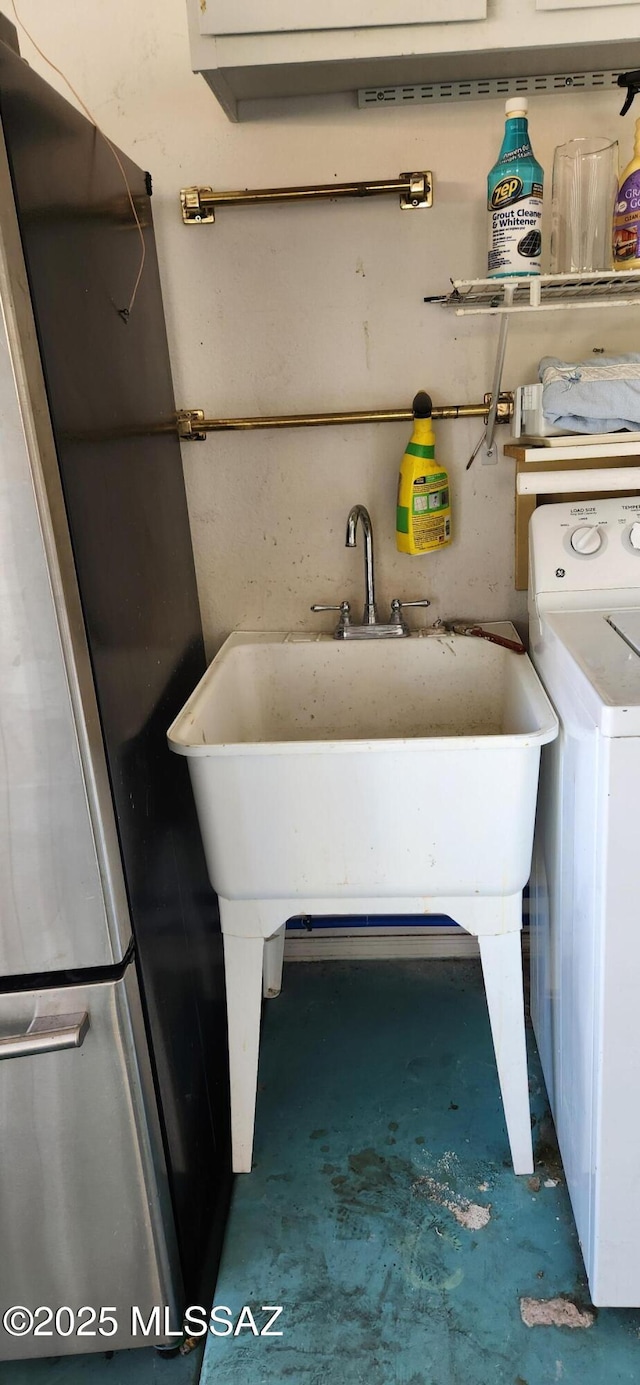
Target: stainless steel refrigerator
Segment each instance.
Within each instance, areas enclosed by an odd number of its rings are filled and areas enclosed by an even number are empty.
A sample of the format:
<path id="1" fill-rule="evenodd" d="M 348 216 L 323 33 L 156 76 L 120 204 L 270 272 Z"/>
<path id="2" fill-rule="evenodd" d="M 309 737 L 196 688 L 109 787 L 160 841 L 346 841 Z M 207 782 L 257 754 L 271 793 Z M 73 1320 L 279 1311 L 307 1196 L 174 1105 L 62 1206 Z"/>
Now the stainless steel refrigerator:
<path id="1" fill-rule="evenodd" d="M 146 262 L 133 310 L 125 312 L 139 265 L 140 241 L 117 162 L 95 129 L 22 61 L 5 20 L 0 35 L 0 692 L 0 1360 L 166 1342 L 164 1307 L 174 1328 L 187 1301 L 206 1304 L 211 1293 L 230 1186 L 222 961 L 215 898 L 209 888 L 184 762 L 166 750 L 164 731 L 205 668 L 191 545 L 151 215 L 151 178 L 122 155 L 146 240 Z M 147 1321 L 156 1304 L 163 1313 L 147 1338 L 132 1332 L 132 1307 Z M 43 1306 L 68 1308 L 57 1326 L 35 1311 Z M 27 1315 L 13 1321 L 7 1311 L 17 1304 Z M 112 1318 L 90 1318 L 103 1306 Z"/>

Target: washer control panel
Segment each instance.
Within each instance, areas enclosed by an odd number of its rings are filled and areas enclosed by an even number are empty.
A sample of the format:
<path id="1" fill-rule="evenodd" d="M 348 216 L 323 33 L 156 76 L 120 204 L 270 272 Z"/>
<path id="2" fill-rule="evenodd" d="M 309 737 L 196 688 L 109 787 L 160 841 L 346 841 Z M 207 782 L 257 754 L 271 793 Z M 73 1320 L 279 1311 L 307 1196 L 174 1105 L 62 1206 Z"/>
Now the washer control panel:
<path id="1" fill-rule="evenodd" d="M 535 510 L 530 523 L 530 591 L 550 593 L 604 591 L 627 588 L 640 588 L 640 496 L 541 504 Z"/>

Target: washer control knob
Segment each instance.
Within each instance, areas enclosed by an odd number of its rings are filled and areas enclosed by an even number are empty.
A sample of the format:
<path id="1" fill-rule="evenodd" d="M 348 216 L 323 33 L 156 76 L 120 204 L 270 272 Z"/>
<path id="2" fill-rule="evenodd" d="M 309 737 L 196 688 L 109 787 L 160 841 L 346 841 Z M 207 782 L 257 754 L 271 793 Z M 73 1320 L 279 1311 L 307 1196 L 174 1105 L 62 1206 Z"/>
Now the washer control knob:
<path id="1" fill-rule="evenodd" d="M 575 529 L 571 536 L 571 546 L 574 551 L 580 554 L 589 555 L 598 552 L 602 544 L 602 535 L 599 529 L 595 526 L 583 526 Z M 640 544 L 640 532 L 639 534 L 639 546 Z"/>
<path id="2" fill-rule="evenodd" d="M 635 549 L 640 550 L 640 522 L 636 522 L 632 524 L 629 533 L 629 539 L 631 546 Z"/>

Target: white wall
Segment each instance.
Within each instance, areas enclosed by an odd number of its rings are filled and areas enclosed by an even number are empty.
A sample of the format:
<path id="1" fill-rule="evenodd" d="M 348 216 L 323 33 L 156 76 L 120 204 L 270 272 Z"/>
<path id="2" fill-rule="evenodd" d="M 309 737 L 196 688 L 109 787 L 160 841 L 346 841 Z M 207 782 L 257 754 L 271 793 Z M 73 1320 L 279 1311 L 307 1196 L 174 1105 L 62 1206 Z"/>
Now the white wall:
<path id="1" fill-rule="evenodd" d="M 492 319 L 460 319 L 422 303 L 423 295 L 445 289 L 449 279 L 484 273 L 486 172 L 497 156 L 503 129 L 502 101 L 359 112 L 352 97 L 249 105 L 242 124 L 229 124 L 203 80 L 190 72 L 184 0 L 116 0 L 94 7 L 77 0 L 20 0 L 20 15 L 53 61 L 64 69 L 110 137 L 154 176 L 153 202 L 177 403 L 221 415 L 408 406 L 417 388 L 427 388 L 437 403 L 478 400 L 490 386 L 497 325 Z M 436 453 L 451 470 L 456 540 L 446 552 L 417 558 L 396 554 L 394 536 L 396 472 L 409 430 L 404 424 L 221 435 L 183 449 L 203 619 L 210 653 L 231 628 L 331 628 L 331 617 L 310 616 L 311 602 L 362 598 L 361 555 L 343 548 L 347 509 L 357 500 L 369 506 L 375 525 L 379 598 L 431 596 L 434 616 L 523 617 L 526 602 L 513 588 L 513 462 L 464 470 L 481 425 L 475 421 L 438 424 Z M 221 188 L 386 177 L 414 168 L 432 168 L 436 178 L 433 210 L 402 213 L 393 198 L 367 202 L 221 209 L 214 227 L 186 228 L 181 221 L 178 194 L 181 185 L 208 182 Z M 541 314 L 514 324 L 504 385 L 534 378 L 540 355 L 638 349 L 637 313 Z M 607 133 L 622 140 L 624 162 L 629 156 L 633 122 L 618 119 L 619 94 L 541 96 L 530 104 L 533 147 L 546 170 L 549 202 L 553 146 L 575 135 Z M 22 54 L 55 85 L 64 88 L 21 34 Z"/>

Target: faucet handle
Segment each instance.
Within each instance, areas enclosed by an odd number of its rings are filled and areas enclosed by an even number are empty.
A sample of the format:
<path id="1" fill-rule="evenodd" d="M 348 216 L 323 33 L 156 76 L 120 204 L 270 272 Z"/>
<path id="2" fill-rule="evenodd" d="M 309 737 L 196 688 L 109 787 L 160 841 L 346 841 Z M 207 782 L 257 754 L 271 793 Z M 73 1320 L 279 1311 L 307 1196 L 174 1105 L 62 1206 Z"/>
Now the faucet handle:
<path id="1" fill-rule="evenodd" d="M 392 625 L 401 625 L 408 635 L 409 633 L 409 627 L 406 622 L 402 617 L 403 608 L 407 607 L 407 605 L 431 605 L 431 601 L 399 601 L 397 597 L 393 597 L 391 604 L 391 621 Z"/>
<path id="2" fill-rule="evenodd" d="M 338 639 L 343 638 L 350 624 L 350 603 L 347 601 L 343 601 L 337 605 L 314 604 L 310 608 L 312 612 L 336 611 L 340 612 L 340 617 L 334 632 L 334 637 Z"/>
<path id="3" fill-rule="evenodd" d="M 391 603 L 391 608 L 392 614 L 399 618 L 400 612 L 408 605 L 431 605 L 431 601 L 399 601 L 397 597 L 393 597 L 393 601 Z"/>
<path id="4" fill-rule="evenodd" d="M 313 612 L 336 611 L 340 611 L 345 619 L 350 615 L 350 602 L 344 601 L 336 605 L 329 605 L 315 604 L 311 606 L 310 610 Z"/>

